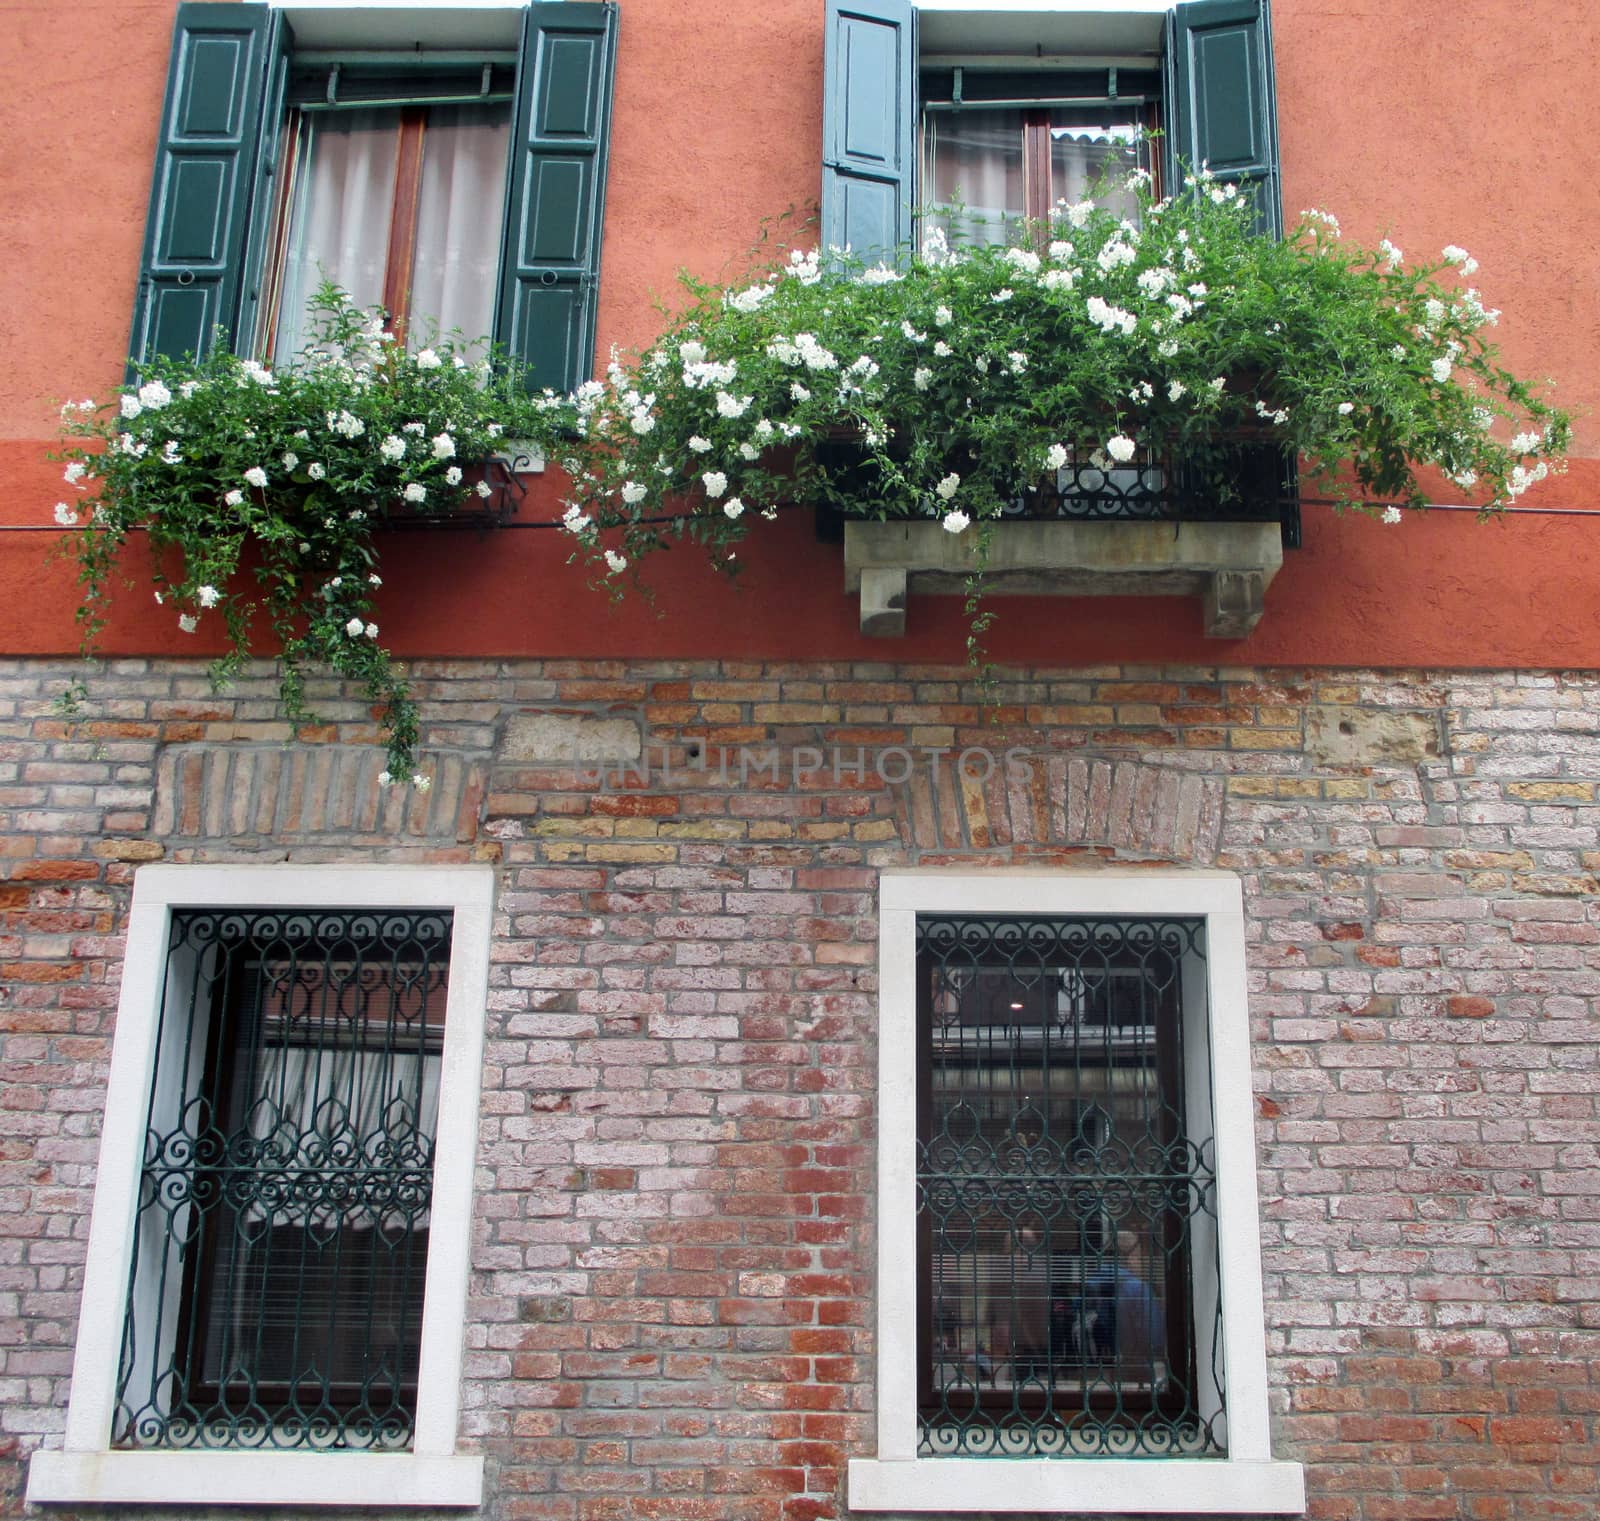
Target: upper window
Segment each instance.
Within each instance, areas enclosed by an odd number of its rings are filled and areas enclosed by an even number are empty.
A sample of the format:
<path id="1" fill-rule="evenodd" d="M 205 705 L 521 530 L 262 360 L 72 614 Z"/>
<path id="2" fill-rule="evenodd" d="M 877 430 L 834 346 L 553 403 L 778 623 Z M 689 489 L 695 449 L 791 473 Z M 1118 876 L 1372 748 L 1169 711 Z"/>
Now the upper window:
<path id="1" fill-rule="evenodd" d="M 28 1498 L 41 1502 L 182 1501 L 203 1493 L 219 1459 L 240 1491 L 260 1503 L 475 1505 L 481 1500 L 482 1459 L 455 1453 L 492 882 L 487 868 L 156 867 L 139 872 L 130 924 L 64 1449 L 35 1454 Z"/>
<path id="2" fill-rule="evenodd" d="M 280 160 L 282 168 L 264 263 L 257 350 L 280 362 L 305 346 L 307 301 L 323 279 L 332 280 L 362 307 L 382 306 L 394 329 L 418 348 L 437 330 L 483 336 L 493 328 L 516 54 L 419 72 L 306 53 L 294 58 Z"/>
<path id="3" fill-rule="evenodd" d="M 569 390 L 590 373 L 615 33 L 613 6 L 564 0 L 478 13 L 483 25 L 464 27 L 462 10 L 286 11 L 251 1 L 243 4 L 189 3 L 179 6 L 133 336 L 132 355 L 202 353 L 220 328 L 234 344 L 279 361 L 298 350 L 306 338 L 306 302 L 324 276 L 347 289 L 360 305 L 381 305 L 396 326 L 422 340 L 435 328 L 498 339 L 524 366 L 530 386 Z"/>
<path id="4" fill-rule="evenodd" d="M 1129 0 L 1125 3 L 987 6 L 956 0 L 829 0 L 822 211 L 823 241 L 872 259 L 910 241 L 916 209 L 955 205 L 959 212 L 937 215 L 949 233 L 973 241 L 1013 241 L 1060 202 L 1092 197 L 1121 214 L 1133 208 L 1125 171 L 1145 168 L 1163 194 L 1177 190 L 1188 168 L 1203 166 L 1221 179 L 1240 182 L 1255 198 L 1263 231 L 1281 227 L 1268 0 Z"/>
<path id="5" fill-rule="evenodd" d="M 1240 885 L 1222 873 L 888 874 L 880 882 L 878 1453 L 850 1462 L 849 1501 L 852 1511 L 1054 1511 L 1297 1514 L 1305 1507 L 1302 1468 L 1270 1459 Z"/>

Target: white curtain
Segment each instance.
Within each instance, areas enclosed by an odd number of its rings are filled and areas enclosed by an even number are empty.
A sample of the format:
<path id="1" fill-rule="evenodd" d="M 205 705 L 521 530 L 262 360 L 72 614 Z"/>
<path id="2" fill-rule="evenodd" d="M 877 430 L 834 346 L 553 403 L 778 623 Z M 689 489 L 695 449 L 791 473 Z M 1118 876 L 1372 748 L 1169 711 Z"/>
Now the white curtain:
<path id="1" fill-rule="evenodd" d="M 311 113 L 284 266 L 275 355 L 279 363 L 302 350 L 309 336 L 306 303 L 325 277 L 347 291 L 360 308 L 381 304 L 397 164 L 399 111 L 391 109 Z"/>
<path id="2" fill-rule="evenodd" d="M 413 348 L 423 346 L 435 334 L 457 330 L 468 340 L 487 335 L 492 328 L 503 217 L 505 171 L 510 132 L 509 114 L 504 106 L 433 107 L 425 135 L 408 337 Z"/>
<path id="3" fill-rule="evenodd" d="M 929 111 L 925 116 L 924 145 L 926 164 L 924 183 L 931 188 L 930 200 L 940 207 L 959 207 L 959 211 L 945 211 L 925 218 L 925 228 L 942 227 L 951 243 L 987 244 L 1008 242 L 1007 227 L 1025 214 L 1022 112 L 1014 110 Z"/>

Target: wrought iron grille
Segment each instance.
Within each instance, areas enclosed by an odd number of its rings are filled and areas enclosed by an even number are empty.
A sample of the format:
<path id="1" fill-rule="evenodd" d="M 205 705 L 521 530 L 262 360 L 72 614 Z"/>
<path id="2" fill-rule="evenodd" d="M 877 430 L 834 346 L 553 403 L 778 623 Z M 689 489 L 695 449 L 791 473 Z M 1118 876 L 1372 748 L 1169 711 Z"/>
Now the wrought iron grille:
<path id="1" fill-rule="evenodd" d="M 920 916 L 918 922 L 920 1051 L 918 1164 L 920 1451 L 927 1456 L 1220 1456 L 1224 1409 L 1203 919 L 1071 919 Z"/>
<path id="2" fill-rule="evenodd" d="M 1210 441 L 1203 456 L 1174 447 L 1146 453 L 1125 464 L 1071 454 L 1061 470 L 1017 485 L 1001 521 L 1047 520 L 1205 522 L 1279 522 L 1284 548 L 1298 548 L 1301 542 L 1298 469 L 1294 455 L 1272 445 L 1251 439 Z M 859 504 L 842 512 L 819 506 L 817 532 L 823 539 L 842 538 L 845 517 L 877 518 L 883 511 L 883 484 L 861 445 L 842 439 L 818 447 L 818 459 L 832 479 L 837 497 Z M 977 467 L 966 460 L 963 475 Z"/>
<path id="3" fill-rule="evenodd" d="M 170 930 L 121 1355 L 114 1440 L 127 1447 L 396 1448 L 409 1445 L 414 1415 L 452 915 L 436 911 L 246 911 L 175 911 Z"/>

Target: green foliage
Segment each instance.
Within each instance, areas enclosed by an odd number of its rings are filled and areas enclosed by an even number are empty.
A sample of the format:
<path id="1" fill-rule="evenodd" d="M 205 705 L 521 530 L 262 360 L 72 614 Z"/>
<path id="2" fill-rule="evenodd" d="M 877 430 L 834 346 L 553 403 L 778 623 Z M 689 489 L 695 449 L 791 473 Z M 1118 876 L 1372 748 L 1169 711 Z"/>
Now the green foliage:
<path id="1" fill-rule="evenodd" d="M 1493 511 L 1558 466 L 1569 436 L 1568 418 L 1501 366 L 1483 334 L 1498 318 L 1463 281 L 1477 267 L 1461 249 L 1409 270 L 1387 242 L 1376 253 L 1342 243 L 1332 217 L 1310 212 L 1285 242 L 1254 237 L 1246 201 L 1204 176 L 1181 200 L 1151 203 L 1146 176 L 1136 174 L 1137 223 L 1084 203 L 1063 207 L 1049 228 L 1018 228 L 1019 246 L 949 249 L 938 235 L 894 268 L 865 269 L 843 256 L 793 253 L 735 289 L 684 279 L 688 302 L 651 348 L 565 399 L 550 398 L 542 435 L 573 478 L 566 524 L 590 559 L 615 574 L 674 534 L 698 539 L 726 564 L 727 546 L 783 500 L 828 501 L 856 514 L 935 516 L 954 533 L 996 516 L 1029 485 L 1073 460 L 1179 459 L 1224 494 L 1240 437 L 1267 441 L 1299 455 L 1311 488 L 1363 511 L 1427 505 L 1418 471 L 1431 466 Z"/>
<path id="2" fill-rule="evenodd" d="M 281 698 L 290 720 L 306 720 L 305 669 L 318 664 L 359 683 L 380 714 L 388 742 L 388 776 L 427 785 L 416 764 L 417 712 L 405 681 L 379 639 L 376 527 L 406 515 L 447 513 L 490 492 L 476 467 L 511 437 L 526 437 L 538 408 L 511 375 L 491 369 L 482 346 L 448 338 L 410 354 L 384 330 L 380 314 L 357 311 L 341 291 L 326 285 L 314 300 L 315 338 L 305 351 L 276 372 L 217 348 L 202 362 L 156 358 L 110 408 L 71 403 L 63 411 L 70 444 L 60 455 L 81 498 L 56 510 L 62 524 L 84 523 L 72 540 L 86 597 L 80 613 L 88 652 L 103 624 L 112 575 L 131 534 L 146 532 L 155 562 L 155 596 L 190 633 L 208 616 L 222 619 L 229 648 L 212 672 L 223 683 L 261 643 L 275 647 L 281 661 Z"/>

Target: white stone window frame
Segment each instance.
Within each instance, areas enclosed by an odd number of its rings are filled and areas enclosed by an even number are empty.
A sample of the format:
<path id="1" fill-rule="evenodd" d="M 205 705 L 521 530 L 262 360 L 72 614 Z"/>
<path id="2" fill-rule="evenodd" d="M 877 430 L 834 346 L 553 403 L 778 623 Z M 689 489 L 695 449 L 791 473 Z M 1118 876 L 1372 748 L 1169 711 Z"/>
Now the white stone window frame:
<path id="1" fill-rule="evenodd" d="M 848 1502 L 852 1512 L 1052 1512 L 1297 1515 L 1306 1509 L 1302 1464 L 1272 1459 L 1270 1448 L 1242 895 L 1239 878 L 1217 871 L 1103 870 L 1079 873 L 993 870 L 984 872 L 890 872 L 880 879 L 877 1342 L 877 1455 L 848 1463 Z M 918 1456 L 916 1157 L 917 1095 L 916 919 L 921 914 L 1151 917 L 1204 916 L 1219 1268 L 1222 1286 L 1222 1348 L 1227 1390 L 1227 1454 L 1216 1458 L 971 1458 Z"/>
<path id="2" fill-rule="evenodd" d="M 477 1507 L 483 1497 L 483 1458 L 457 1449 L 494 875 L 488 866 L 154 866 L 138 870 L 129 920 L 63 1448 L 36 1450 L 31 1459 L 27 1495 L 29 1503 L 136 1503 L 399 1507 Z M 110 1446 L 139 1194 L 140 1172 L 173 911 L 182 908 L 337 909 L 442 909 L 453 915 L 414 1433 L 409 1452 L 273 1450 L 125 1450 Z"/>

